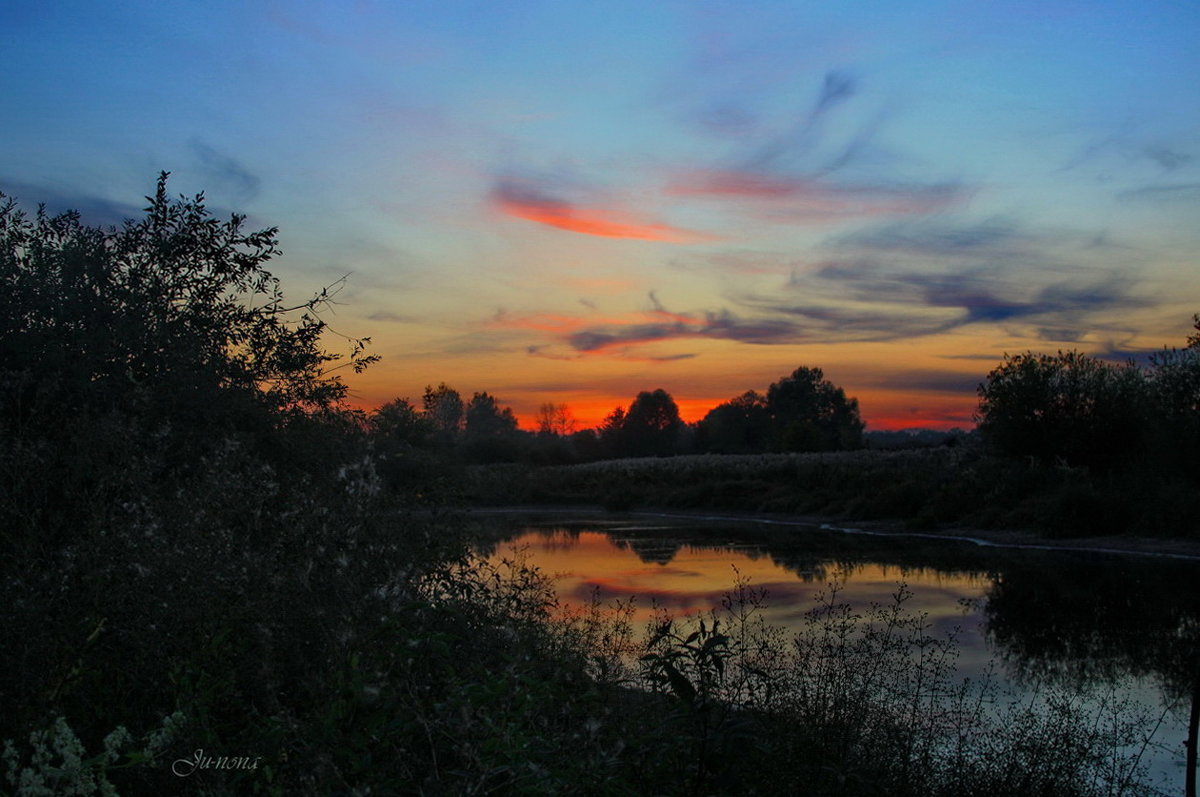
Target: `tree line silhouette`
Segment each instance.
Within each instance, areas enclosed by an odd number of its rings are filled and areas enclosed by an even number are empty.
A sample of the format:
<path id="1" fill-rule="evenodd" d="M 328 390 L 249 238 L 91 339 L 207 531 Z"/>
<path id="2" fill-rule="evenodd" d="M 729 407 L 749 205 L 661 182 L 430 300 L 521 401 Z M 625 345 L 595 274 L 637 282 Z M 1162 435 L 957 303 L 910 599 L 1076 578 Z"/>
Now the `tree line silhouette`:
<path id="1" fill-rule="evenodd" d="M 1166 348 L 1154 354 L 1145 368 L 1130 362 L 1115 364 L 1073 350 L 1052 355 L 1030 352 L 1006 357 L 1003 363 L 991 371 L 979 389 L 978 432 L 999 453 L 1103 472 L 1121 468 L 1134 461 L 1156 461 L 1168 470 L 1200 474 L 1194 452 L 1200 441 L 1200 314 L 1193 318 L 1195 332 L 1183 348 Z"/>
<path id="2" fill-rule="evenodd" d="M 802 367 L 772 384 L 764 395 L 752 390 L 717 406 L 693 425 L 682 420 L 675 400 L 664 388 L 639 392 L 628 406 L 616 406 L 596 428 L 578 430 L 568 405 L 545 403 L 537 411 L 537 432 L 522 431 L 511 408 L 500 406 L 495 397 L 485 392 L 475 392 L 469 401 L 446 383 L 426 388 L 419 407 L 407 398 L 395 398 L 369 415 L 369 426 L 381 447 L 453 450 L 476 462 L 565 462 L 630 457 L 659 457 L 690 453 L 716 453 L 731 454 L 844 450 L 862 448 L 864 426 L 856 399 L 847 398 L 843 390 L 825 379 L 821 369 Z"/>
<path id="3" fill-rule="evenodd" d="M 856 400 L 825 378 L 821 368 L 799 367 L 761 392 L 750 390 L 716 406 L 695 424 L 682 421 L 675 399 L 666 390 L 640 391 L 628 406 L 616 406 L 596 428 L 578 430 L 567 404 L 544 404 L 538 411 L 536 432 L 520 431 L 515 415 L 488 393 L 476 393 L 468 403 L 444 383 L 426 389 L 420 408 L 400 397 L 371 414 L 369 424 L 382 446 L 457 449 L 470 461 L 560 463 L 629 457 L 659 457 L 693 453 L 744 454 L 854 450 L 865 446 L 865 426 Z M 1076 351 L 1011 355 L 987 374 L 978 387 L 978 434 L 989 450 L 996 454 L 1101 473 L 1148 464 L 1195 476 L 1200 471 L 1193 453 L 1200 442 L 1200 317 L 1193 318 L 1196 331 L 1182 348 L 1165 348 L 1151 356 L 1148 366 L 1113 363 Z M 905 447 L 956 442 L 962 435 L 876 434 L 876 447 Z"/>

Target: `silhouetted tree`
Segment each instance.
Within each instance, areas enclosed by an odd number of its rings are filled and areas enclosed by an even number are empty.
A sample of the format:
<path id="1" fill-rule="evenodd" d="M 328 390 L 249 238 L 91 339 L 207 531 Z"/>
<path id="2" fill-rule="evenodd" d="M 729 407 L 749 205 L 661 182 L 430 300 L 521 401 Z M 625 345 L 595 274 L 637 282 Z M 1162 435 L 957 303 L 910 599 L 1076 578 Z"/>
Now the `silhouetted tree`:
<path id="1" fill-rule="evenodd" d="M 1130 456 L 1138 446 L 1147 391 L 1143 373 L 1132 365 L 1114 365 L 1074 351 L 1052 355 L 1028 353 L 1006 357 L 1005 362 L 991 371 L 979 389 L 978 428 L 985 441 L 1002 453 L 1105 469 Z"/>
<path id="2" fill-rule="evenodd" d="M 0 381 L 6 388 L 0 403 L 0 422 L 30 410 L 73 417 L 80 412 L 133 412 L 155 423 L 201 429 L 208 435 L 256 407 L 272 412 L 287 410 L 311 411 L 337 405 L 347 388 L 332 371 L 332 363 L 341 358 L 320 346 L 326 325 L 317 315 L 336 291 L 331 287 L 295 306 L 285 303 L 279 282 L 263 265 L 279 252 L 275 228 L 245 233 L 243 216 L 235 214 L 223 223 L 210 216 L 202 194 L 171 200 L 167 194 L 168 173 L 163 172 L 141 220 L 128 220 L 121 229 L 85 227 L 75 211 L 50 218 L 41 207 L 32 220 L 0 194 Z M 362 355 L 367 339 L 353 340 L 348 362 L 357 372 L 377 358 Z"/>
<path id="3" fill-rule="evenodd" d="M 788 376 L 769 386 L 766 398 L 766 409 L 770 419 L 772 431 L 772 447 L 779 451 L 822 451 L 861 448 L 864 425 L 861 419 L 856 399 L 846 397 L 844 391 L 825 379 L 821 368 L 800 367 Z"/>
<path id="4" fill-rule="evenodd" d="M 476 392 L 466 407 L 466 434 L 479 437 L 498 436 L 515 431 L 519 425 L 511 407 L 500 407 L 494 397 L 485 392 Z"/>
<path id="5" fill-rule="evenodd" d="M 625 415 L 623 425 L 625 452 L 627 456 L 667 456 L 673 454 L 683 426 L 677 406 L 670 394 L 661 388 L 651 392 L 643 391 L 638 394 Z"/>
<path id="6" fill-rule="evenodd" d="M 477 392 L 467 404 L 465 430 L 463 435 L 464 451 L 469 459 L 479 462 L 499 462 L 514 461 L 520 456 L 518 422 L 511 408 L 505 407 L 501 408 L 495 398 L 486 392 Z"/>
<path id="7" fill-rule="evenodd" d="M 599 443 L 604 456 L 611 457 L 620 457 L 626 455 L 626 436 L 625 431 L 626 411 L 624 407 L 618 406 L 606 416 L 598 430 Z"/>
<path id="8" fill-rule="evenodd" d="M 0 441 L 0 492 L 20 499 L 0 502 L 0 547 L 15 551 L 21 540 L 42 546 L 95 526 L 97 512 L 125 512 L 153 490 L 169 491 L 202 478 L 215 457 L 255 463 L 281 484 L 358 456 L 359 417 L 339 406 L 347 391 L 335 370 L 348 365 L 358 372 L 376 359 L 362 354 L 366 339 L 350 341 L 348 360 L 321 345 L 327 329 L 319 315 L 336 293 L 335 285 L 300 303 L 285 303 L 280 283 L 264 266 L 278 252 L 276 230 L 244 231 L 245 216 L 234 214 L 223 222 L 211 216 L 201 195 L 171 199 L 163 172 L 141 218 L 107 229 L 85 226 L 76 211 L 50 217 L 41 208 L 31 217 L 0 197 Z"/>
<path id="9" fill-rule="evenodd" d="M 370 419 L 371 428 L 379 437 L 392 443 L 419 447 L 427 443 L 433 428 L 429 419 L 425 416 L 406 398 L 397 398 L 380 407 L 371 414 Z"/>
<path id="10" fill-rule="evenodd" d="M 569 407 L 565 404 L 544 403 L 539 408 L 536 420 L 539 434 L 558 436 L 568 436 L 574 433 L 577 425 Z"/>
<path id="11" fill-rule="evenodd" d="M 434 429 L 435 438 L 441 445 L 450 445 L 455 441 L 464 424 L 465 408 L 460 394 L 443 382 L 436 387 L 426 386 L 422 401 L 424 414 Z"/>
<path id="12" fill-rule="evenodd" d="M 768 450 L 770 444 L 771 424 L 766 398 L 755 391 L 751 390 L 710 410 L 698 424 L 696 430 L 698 447 L 704 451 L 733 454 L 756 453 Z"/>
<path id="13" fill-rule="evenodd" d="M 1166 349 L 1152 356 L 1147 375 L 1152 396 L 1153 416 L 1149 424 L 1149 446 L 1170 468 L 1200 475 L 1200 463 L 1194 454 L 1200 446 L 1200 335 L 1191 335 L 1185 349 Z M 1195 327 L 1200 331 L 1200 316 L 1196 316 Z"/>

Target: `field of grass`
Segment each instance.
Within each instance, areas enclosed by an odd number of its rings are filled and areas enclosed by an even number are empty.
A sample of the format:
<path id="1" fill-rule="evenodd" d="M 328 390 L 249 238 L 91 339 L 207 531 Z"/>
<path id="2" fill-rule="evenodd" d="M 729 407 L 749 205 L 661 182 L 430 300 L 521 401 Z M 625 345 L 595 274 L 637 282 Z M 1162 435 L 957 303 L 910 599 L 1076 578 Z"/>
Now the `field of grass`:
<path id="1" fill-rule="evenodd" d="M 833 519 L 884 520 L 918 530 L 950 525 L 1028 530 L 1055 537 L 1126 534 L 1200 538 L 1200 493 L 1189 480 L 1131 469 L 1096 475 L 1085 470 L 989 456 L 973 445 L 916 450 L 744 455 L 706 455 L 614 460 L 563 466 L 492 465 L 469 468 L 464 479 L 466 500 L 480 505 L 598 504 L 614 510 L 661 508 L 712 509 L 819 516 Z"/>

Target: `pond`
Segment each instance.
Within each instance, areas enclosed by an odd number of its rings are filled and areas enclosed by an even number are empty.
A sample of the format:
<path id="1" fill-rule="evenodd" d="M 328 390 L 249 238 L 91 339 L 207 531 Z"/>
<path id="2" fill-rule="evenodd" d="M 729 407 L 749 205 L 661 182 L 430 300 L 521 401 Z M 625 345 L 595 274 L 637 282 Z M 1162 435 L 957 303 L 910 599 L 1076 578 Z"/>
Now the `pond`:
<path id="1" fill-rule="evenodd" d="M 902 535 L 861 535 L 809 526 L 643 515 L 583 514 L 568 516 L 494 516 L 499 536 L 482 551 L 496 560 L 518 554 L 553 579 L 560 603 L 567 607 L 634 599 L 634 620 L 648 625 L 661 609 L 676 617 L 700 614 L 717 607 L 739 579 L 764 594 L 767 621 L 794 630 L 835 581 L 839 586 L 838 600 L 863 610 L 873 603 L 888 605 L 902 585 L 911 593 L 906 610 L 925 614 L 933 634 L 953 634 L 958 649 L 957 676 L 977 678 L 990 669 L 1004 686 L 1020 693 L 1054 684 L 1110 687 L 1117 696 L 1131 698 L 1147 716 L 1161 722 L 1144 754 L 1153 782 L 1161 782 L 1165 794 L 1184 792 L 1184 743 L 1200 671 L 1200 561 L 1092 552 L 1009 549 Z"/>

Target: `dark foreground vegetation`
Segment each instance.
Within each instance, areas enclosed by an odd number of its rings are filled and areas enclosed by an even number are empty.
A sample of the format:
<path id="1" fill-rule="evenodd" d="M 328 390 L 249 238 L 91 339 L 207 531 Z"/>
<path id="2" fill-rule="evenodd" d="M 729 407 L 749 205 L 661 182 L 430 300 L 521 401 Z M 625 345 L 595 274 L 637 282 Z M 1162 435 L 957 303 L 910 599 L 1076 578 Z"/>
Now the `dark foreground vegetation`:
<path id="1" fill-rule="evenodd" d="M 734 589 L 724 612 L 692 627 L 662 619 L 645 638 L 616 612 L 557 616 L 545 579 L 518 564 L 496 570 L 465 553 L 471 529 L 445 507 L 462 488 L 459 460 L 379 438 L 378 424 L 342 407 L 345 388 L 331 368 L 369 366 L 363 341 L 347 341 L 345 360 L 326 350 L 320 312 L 332 292 L 290 306 L 263 264 L 276 253 L 275 230 L 245 233 L 240 218 L 217 222 L 198 198 L 169 199 L 163 177 L 142 218 L 118 230 L 89 229 L 74 215 L 27 218 L 10 203 L 0 209 L 0 593 L 0 787 L 12 793 L 409 794 L 541 793 L 1080 794 L 1134 793 L 1141 728 L 1115 707 L 1108 722 L 1072 694 L 1048 694 L 995 715 L 988 691 L 958 686 L 950 675 L 953 642 L 930 637 L 926 621 L 897 604 L 858 617 L 831 596 L 812 613 L 808 630 L 790 640 L 754 621 L 758 596 L 743 586 Z"/>

